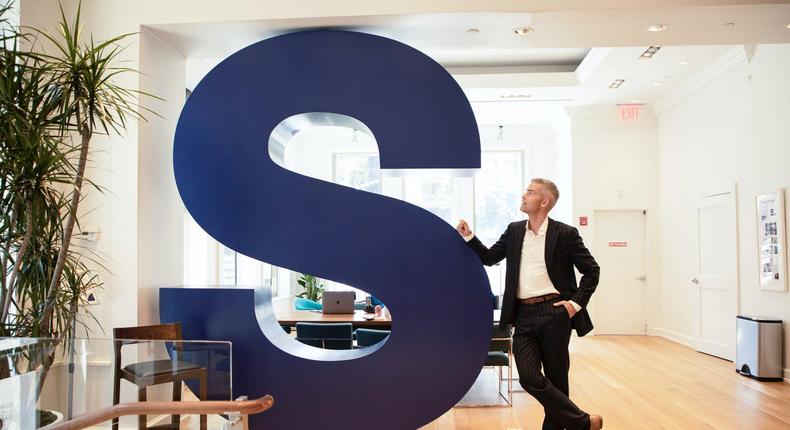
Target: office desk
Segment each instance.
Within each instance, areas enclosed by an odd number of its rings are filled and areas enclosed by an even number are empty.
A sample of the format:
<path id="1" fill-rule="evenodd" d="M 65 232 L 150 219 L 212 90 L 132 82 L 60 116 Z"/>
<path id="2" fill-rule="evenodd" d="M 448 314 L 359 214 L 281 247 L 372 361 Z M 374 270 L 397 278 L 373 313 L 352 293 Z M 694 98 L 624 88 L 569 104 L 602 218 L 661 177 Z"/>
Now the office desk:
<path id="1" fill-rule="evenodd" d="M 359 310 L 353 314 L 324 314 L 320 312 L 298 310 L 281 310 L 276 312 L 276 316 L 279 323 L 284 326 L 295 326 L 297 322 L 326 323 L 352 323 L 354 328 L 373 328 L 390 330 L 392 323 L 391 317 L 381 317 L 368 321 L 363 318 L 364 312 Z M 494 310 L 493 317 L 493 323 L 498 323 L 500 318 L 501 310 Z"/>
<path id="2" fill-rule="evenodd" d="M 320 312 L 296 310 L 281 310 L 276 312 L 276 316 L 279 323 L 284 326 L 295 326 L 297 322 L 324 323 L 351 323 L 354 328 L 366 328 L 383 329 L 387 330 L 391 329 L 392 321 L 391 317 L 379 317 L 373 320 L 368 321 L 363 318 L 364 311 L 358 310 L 353 314 L 324 314 Z"/>

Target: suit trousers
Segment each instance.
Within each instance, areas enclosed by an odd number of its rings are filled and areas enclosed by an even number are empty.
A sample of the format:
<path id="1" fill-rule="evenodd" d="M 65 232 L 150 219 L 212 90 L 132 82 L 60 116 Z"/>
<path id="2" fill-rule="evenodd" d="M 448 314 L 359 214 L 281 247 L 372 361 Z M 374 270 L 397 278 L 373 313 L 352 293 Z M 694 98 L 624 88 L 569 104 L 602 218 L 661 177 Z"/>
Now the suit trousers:
<path id="1" fill-rule="evenodd" d="M 532 305 L 518 304 L 514 326 L 513 345 L 515 360 L 520 378 L 519 382 L 525 390 L 539 401 L 544 408 L 545 416 L 542 429 L 547 430 L 561 429 L 576 430 L 588 429 L 590 425 L 589 416 L 569 399 L 568 373 L 570 364 L 568 347 L 572 328 L 567 310 L 563 306 L 556 307 L 552 305 L 562 299 L 559 298 Z"/>

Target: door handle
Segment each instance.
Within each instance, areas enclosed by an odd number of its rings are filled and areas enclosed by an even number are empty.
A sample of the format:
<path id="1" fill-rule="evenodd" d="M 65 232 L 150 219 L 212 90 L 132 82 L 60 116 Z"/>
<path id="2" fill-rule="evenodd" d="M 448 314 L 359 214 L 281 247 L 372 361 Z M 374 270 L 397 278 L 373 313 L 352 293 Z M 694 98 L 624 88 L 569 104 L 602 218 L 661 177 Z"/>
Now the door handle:
<path id="1" fill-rule="evenodd" d="M 637 277 L 634 279 L 641 281 L 646 281 L 646 276 L 644 275 Z"/>
<path id="2" fill-rule="evenodd" d="M 696 278 L 694 278 L 690 281 L 695 284 L 699 284 L 699 280 Z"/>

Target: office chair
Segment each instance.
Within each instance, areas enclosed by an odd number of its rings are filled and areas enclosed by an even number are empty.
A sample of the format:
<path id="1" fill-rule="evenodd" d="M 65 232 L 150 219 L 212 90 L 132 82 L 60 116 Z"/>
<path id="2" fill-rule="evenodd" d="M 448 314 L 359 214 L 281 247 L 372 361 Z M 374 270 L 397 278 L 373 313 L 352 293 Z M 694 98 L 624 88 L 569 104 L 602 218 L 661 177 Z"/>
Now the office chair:
<path id="1" fill-rule="evenodd" d="M 487 357 L 484 366 L 495 366 L 498 370 L 498 392 L 506 401 L 508 406 L 512 406 L 512 344 L 511 329 L 509 324 L 504 330 L 500 329 L 498 324 L 494 324 L 492 332 L 492 338 Z M 502 368 L 506 366 L 508 369 L 508 394 L 506 398 L 501 391 L 501 383 L 503 379 Z"/>
<path id="2" fill-rule="evenodd" d="M 355 331 L 357 342 L 358 347 L 365 347 L 370 346 L 376 344 L 385 339 L 389 336 L 390 332 L 389 330 L 378 330 L 370 329 L 360 328 Z"/>
<path id="3" fill-rule="evenodd" d="M 352 328 L 352 323 L 312 323 L 298 322 L 296 325 L 296 339 L 305 344 L 320 348 L 340 350 L 341 349 L 352 349 L 353 345 Z"/>
<path id="4" fill-rule="evenodd" d="M 490 366 L 497 367 L 497 393 L 505 400 L 506 404 L 497 403 L 493 404 L 461 404 L 454 406 L 459 408 L 476 407 L 512 407 L 512 346 L 511 329 L 508 325 L 505 330 L 500 330 L 497 322 L 492 329 L 492 337 L 487 357 L 483 366 Z M 507 393 L 507 397 L 502 393 L 503 367 L 508 367 L 508 376 L 507 380 L 508 384 Z"/>

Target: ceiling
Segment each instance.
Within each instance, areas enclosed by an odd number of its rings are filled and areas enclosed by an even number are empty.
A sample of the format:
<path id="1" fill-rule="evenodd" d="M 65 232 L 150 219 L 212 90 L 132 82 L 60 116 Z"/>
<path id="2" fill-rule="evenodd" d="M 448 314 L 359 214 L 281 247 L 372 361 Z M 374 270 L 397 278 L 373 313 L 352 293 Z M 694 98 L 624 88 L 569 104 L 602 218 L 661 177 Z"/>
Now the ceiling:
<path id="1" fill-rule="evenodd" d="M 735 45 L 750 45 L 766 43 L 790 43 L 790 3 L 742 4 L 545 11 L 534 13 L 460 13 L 333 17 L 155 25 L 146 27 L 187 58 L 191 75 L 188 80 L 192 86 L 218 62 L 238 49 L 260 40 L 293 31 L 322 28 L 343 29 L 381 35 L 409 44 L 430 56 L 447 68 L 465 89 L 470 101 L 484 103 L 551 103 L 563 105 L 611 105 L 623 103 L 652 103 L 724 55 Z M 662 47 L 651 59 L 640 59 L 640 54 L 651 45 Z M 647 27 L 658 23 L 667 24 L 669 28 L 661 32 L 648 32 Z M 525 26 L 532 28 L 533 32 L 525 36 L 516 36 L 513 29 Z M 625 79 L 618 90 L 608 87 L 616 79 Z"/>

